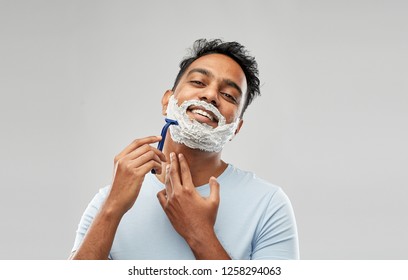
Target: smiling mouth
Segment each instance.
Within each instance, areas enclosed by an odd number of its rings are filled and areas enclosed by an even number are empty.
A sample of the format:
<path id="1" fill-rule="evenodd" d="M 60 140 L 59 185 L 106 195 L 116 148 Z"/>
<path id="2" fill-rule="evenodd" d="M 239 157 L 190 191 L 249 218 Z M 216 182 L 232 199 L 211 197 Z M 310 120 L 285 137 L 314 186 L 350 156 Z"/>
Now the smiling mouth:
<path id="1" fill-rule="evenodd" d="M 208 119 L 209 121 L 214 122 L 218 124 L 219 121 L 217 117 L 210 111 L 202 109 L 197 107 L 192 107 L 194 108 L 190 108 L 187 110 L 191 112 L 191 113 L 199 115 L 204 117 Z"/>

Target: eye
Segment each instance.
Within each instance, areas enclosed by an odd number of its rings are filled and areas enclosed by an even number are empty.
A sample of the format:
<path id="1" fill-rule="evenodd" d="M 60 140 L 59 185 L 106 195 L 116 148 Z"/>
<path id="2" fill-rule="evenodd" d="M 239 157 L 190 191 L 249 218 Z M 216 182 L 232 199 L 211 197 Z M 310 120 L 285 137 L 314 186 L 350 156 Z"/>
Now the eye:
<path id="1" fill-rule="evenodd" d="M 204 86 L 206 85 L 202 82 L 198 80 L 194 80 L 190 81 L 190 83 L 200 86 Z"/>
<path id="2" fill-rule="evenodd" d="M 237 101 L 235 97 L 227 93 L 223 92 L 220 93 L 228 100 L 234 103 L 235 105 L 237 102 Z"/>

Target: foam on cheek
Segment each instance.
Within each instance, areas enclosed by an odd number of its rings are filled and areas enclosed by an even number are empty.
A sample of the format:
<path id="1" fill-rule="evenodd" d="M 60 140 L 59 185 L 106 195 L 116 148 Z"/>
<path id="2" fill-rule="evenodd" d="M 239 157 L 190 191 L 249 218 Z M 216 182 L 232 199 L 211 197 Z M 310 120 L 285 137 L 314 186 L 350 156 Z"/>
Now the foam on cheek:
<path id="1" fill-rule="evenodd" d="M 193 149 L 198 149 L 210 152 L 217 152 L 221 151 L 225 144 L 232 138 L 239 123 L 239 118 L 234 122 L 230 124 L 226 124 L 226 121 L 224 117 L 214 106 L 206 102 L 198 100 L 190 100 L 184 101 L 179 107 L 176 99 L 171 95 L 167 109 L 167 117 L 178 121 L 179 125 L 170 127 L 170 135 L 175 142 L 183 144 Z M 214 128 L 206 124 L 203 124 L 193 119 L 190 119 L 187 113 L 187 108 L 192 105 L 204 107 L 204 109 L 212 111 L 217 117 L 219 119 L 218 126 Z"/>

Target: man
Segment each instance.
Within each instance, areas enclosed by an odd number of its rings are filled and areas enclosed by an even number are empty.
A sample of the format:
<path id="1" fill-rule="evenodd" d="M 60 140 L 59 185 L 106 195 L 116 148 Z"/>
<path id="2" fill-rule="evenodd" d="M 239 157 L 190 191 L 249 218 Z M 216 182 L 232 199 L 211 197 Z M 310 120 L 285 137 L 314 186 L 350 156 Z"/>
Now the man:
<path id="1" fill-rule="evenodd" d="M 298 240 L 295 220 L 290 202 L 281 189 L 264 181 L 253 174 L 239 169 L 221 160 L 222 147 L 242 128 L 244 111 L 255 96 L 259 94 L 259 83 L 257 65 L 254 58 L 249 56 L 243 46 L 235 42 L 197 40 L 194 45 L 192 56 L 180 62 L 180 70 L 172 90 L 167 90 L 162 99 L 163 115 L 178 122 L 170 126 L 162 152 L 151 145 L 161 141 L 162 136 L 153 136 L 135 140 L 114 158 L 115 170 L 112 185 L 101 190 L 89 205 L 80 222 L 71 259 L 270 259 L 298 259 Z"/>

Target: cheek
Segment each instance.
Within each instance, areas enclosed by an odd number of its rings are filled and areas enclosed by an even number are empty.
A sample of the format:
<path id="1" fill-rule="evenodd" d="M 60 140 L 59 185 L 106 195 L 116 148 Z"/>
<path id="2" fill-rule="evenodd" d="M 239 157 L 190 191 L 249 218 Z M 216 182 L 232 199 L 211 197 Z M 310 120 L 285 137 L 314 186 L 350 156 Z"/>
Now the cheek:
<path id="1" fill-rule="evenodd" d="M 188 85 L 183 83 L 184 84 L 179 84 L 174 92 L 174 94 L 175 98 L 180 99 L 180 98 L 184 99 L 188 99 L 188 96 L 191 96 L 193 94 L 193 90 L 191 90 L 191 89 Z"/>
<path id="2" fill-rule="evenodd" d="M 234 106 L 229 107 L 231 108 L 227 108 L 224 110 L 224 114 L 223 114 L 226 119 L 227 123 L 231 123 L 235 121 L 238 116 L 239 118 L 238 109 L 238 108 Z"/>

